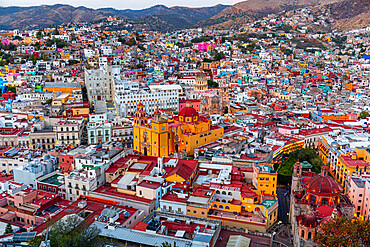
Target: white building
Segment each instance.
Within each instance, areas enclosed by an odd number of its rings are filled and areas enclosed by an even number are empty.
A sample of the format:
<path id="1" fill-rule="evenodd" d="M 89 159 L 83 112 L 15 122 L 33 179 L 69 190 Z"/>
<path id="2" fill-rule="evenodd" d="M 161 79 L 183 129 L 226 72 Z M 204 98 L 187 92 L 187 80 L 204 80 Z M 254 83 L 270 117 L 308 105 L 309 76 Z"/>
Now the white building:
<path id="1" fill-rule="evenodd" d="M 141 102 L 145 107 L 146 111 L 149 115 L 153 114 L 158 107 L 160 110 L 165 109 L 174 109 L 178 110 L 179 98 L 179 93 L 183 89 L 178 85 L 165 85 L 151 86 L 146 90 L 142 89 L 137 91 L 136 83 L 132 81 L 133 85 L 128 86 L 130 82 L 119 80 L 114 80 L 114 102 L 116 107 L 117 115 L 125 117 L 129 115 L 133 115 L 136 109 L 137 105 Z"/>
<path id="2" fill-rule="evenodd" d="M 13 169 L 14 177 L 14 181 L 20 183 L 36 188 L 37 182 L 37 178 L 41 177 L 54 171 L 55 171 L 58 165 L 56 157 L 49 155 L 45 155 L 44 157 L 35 159 L 24 165 L 20 166 L 17 167 Z"/>
<path id="3" fill-rule="evenodd" d="M 84 157 L 76 159 L 78 164 L 76 164 L 76 171 L 72 172 L 68 175 L 65 176 L 66 195 L 66 199 L 74 201 L 77 200 L 80 195 L 88 195 L 90 191 L 94 190 L 105 183 L 105 171 L 109 165 L 104 163 L 98 162 L 96 158 L 87 156 L 88 157 Z"/>
<path id="4" fill-rule="evenodd" d="M 93 144 L 97 144 L 111 141 L 111 129 L 112 125 L 109 121 L 108 123 L 107 114 L 105 113 L 97 113 L 93 114 L 89 114 L 89 122 L 87 126 L 88 139 L 88 143 L 89 145 Z"/>
<path id="5" fill-rule="evenodd" d="M 85 70 L 85 82 L 87 90 L 88 98 L 90 105 L 93 105 L 97 101 L 113 101 L 113 84 L 112 82 L 114 77 L 120 77 L 120 66 L 110 66 L 106 69 L 102 68 L 95 70 Z"/>
<path id="6" fill-rule="evenodd" d="M 82 125 L 84 121 L 83 117 L 79 117 L 81 118 L 71 118 L 66 120 L 62 120 L 57 123 L 56 124 L 53 129 L 56 134 L 57 144 L 79 146 L 81 141 L 82 133 Z"/>

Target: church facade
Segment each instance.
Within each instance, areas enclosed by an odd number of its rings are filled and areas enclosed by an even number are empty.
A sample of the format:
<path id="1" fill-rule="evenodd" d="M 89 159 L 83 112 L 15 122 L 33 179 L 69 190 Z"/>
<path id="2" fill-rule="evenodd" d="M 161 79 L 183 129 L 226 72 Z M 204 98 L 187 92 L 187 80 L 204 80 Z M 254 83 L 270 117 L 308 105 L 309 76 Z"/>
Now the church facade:
<path id="1" fill-rule="evenodd" d="M 224 128 L 217 126 L 213 126 L 211 120 L 199 115 L 199 113 L 192 107 L 188 105 L 179 112 L 178 116 L 168 119 L 163 119 L 159 110 L 157 109 L 152 119 L 148 118 L 144 106 L 140 103 L 137 108 L 134 119 L 133 134 L 134 137 L 133 144 L 134 151 L 146 155 L 161 157 L 167 157 L 177 153 L 185 156 L 194 155 L 194 148 L 207 144 L 216 140 L 224 135 Z"/>

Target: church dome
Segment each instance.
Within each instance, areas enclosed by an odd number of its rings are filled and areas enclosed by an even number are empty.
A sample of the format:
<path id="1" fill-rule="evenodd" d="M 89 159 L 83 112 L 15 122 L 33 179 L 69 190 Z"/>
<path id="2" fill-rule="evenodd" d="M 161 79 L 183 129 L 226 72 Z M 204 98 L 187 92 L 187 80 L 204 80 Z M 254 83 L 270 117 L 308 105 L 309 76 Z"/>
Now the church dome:
<path id="1" fill-rule="evenodd" d="M 301 219 L 300 224 L 306 227 L 313 228 L 317 226 L 318 224 L 318 222 L 315 215 L 310 213 L 309 214 L 305 214 Z"/>
<path id="2" fill-rule="evenodd" d="M 197 111 L 192 107 L 191 106 L 188 106 L 184 107 L 184 108 L 180 110 L 179 115 L 180 116 L 185 118 L 188 117 L 194 118 L 192 117 L 198 117 L 199 115 Z"/>
<path id="3" fill-rule="evenodd" d="M 313 177 L 307 182 L 307 189 L 310 193 L 318 195 L 333 196 L 340 194 L 340 189 L 338 185 L 331 176 L 324 176 L 320 174 Z"/>
<path id="4" fill-rule="evenodd" d="M 196 75 L 196 79 L 206 79 L 206 77 L 205 73 L 201 71 L 202 72 L 198 72 Z"/>

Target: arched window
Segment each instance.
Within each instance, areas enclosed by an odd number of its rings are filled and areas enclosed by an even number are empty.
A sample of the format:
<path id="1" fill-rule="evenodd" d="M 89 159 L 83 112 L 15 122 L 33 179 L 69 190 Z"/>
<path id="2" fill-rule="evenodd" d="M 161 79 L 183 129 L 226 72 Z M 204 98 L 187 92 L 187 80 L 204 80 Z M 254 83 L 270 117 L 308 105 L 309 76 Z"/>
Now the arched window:
<path id="1" fill-rule="evenodd" d="M 213 204 L 213 208 L 217 208 L 217 205 L 215 204 Z"/>
<path id="2" fill-rule="evenodd" d="M 302 230 L 301 233 L 301 237 L 304 237 L 304 230 Z"/>
<path id="3" fill-rule="evenodd" d="M 226 191 L 222 191 L 222 194 L 225 195 L 226 195 Z"/>
<path id="4" fill-rule="evenodd" d="M 312 233 L 310 231 L 308 234 L 308 239 L 310 240 L 312 237 Z"/>
<path id="5" fill-rule="evenodd" d="M 216 194 L 220 194 L 220 191 L 218 190 L 216 190 Z"/>
<path id="6" fill-rule="evenodd" d="M 310 197 L 310 201 L 314 203 L 316 202 L 316 197 L 312 195 Z"/>
<path id="7" fill-rule="evenodd" d="M 320 204 L 325 205 L 329 204 L 328 203 L 328 199 L 326 198 L 322 198 L 322 203 Z"/>
<path id="8" fill-rule="evenodd" d="M 218 198 L 215 200 L 218 202 L 220 202 L 220 199 Z"/>
<path id="9" fill-rule="evenodd" d="M 226 200 L 224 199 L 221 200 L 223 201 L 221 202 L 226 203 Z"/>
<path id="10" fill-rule="evenodd" d="M 219 205 L 219 209 L 223 209 L 223 205 Z"/>
<path id="11" fill-rule="evenodd" d="M 230 210 L 230 207 L 229 206 L 225 206 L 225 210 Z"/>
<path id="12" fill-rule="evenodd" d="M 228 195 L 232 196 L 232 192 L 228 192 Z"/>

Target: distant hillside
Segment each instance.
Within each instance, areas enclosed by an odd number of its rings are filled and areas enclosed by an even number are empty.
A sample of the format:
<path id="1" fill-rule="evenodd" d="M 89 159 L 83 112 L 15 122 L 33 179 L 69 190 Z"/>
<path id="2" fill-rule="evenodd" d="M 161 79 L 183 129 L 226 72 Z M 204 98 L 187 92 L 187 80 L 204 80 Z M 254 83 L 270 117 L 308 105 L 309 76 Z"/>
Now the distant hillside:
<path id="1" fill-rule="evenodd" d="M 274 14 L 278 13 L 282 11 L 288 11 L 305 7 L 311 6 L 322 5 L 339 1 L 341 0 L 248 0 L 236 4 L 225 9 L 210 19 L 201 22 L 200 25 L 211 26 L 218 28 L 238 28 L 246 22 L 256 20 L 269 14 Z"/>
<path id="2" fill-rule="evenodd" d="M 169 8 L 163 5 L 158 5 L 142 10 L 133 10 L 127 9 L 123 10 L 119 10 L 111 8 L 94 9 L 83 7 L 75 7 L 68 5 L 57 4 L 55 5 L 47 5 L 28 7 L 0 7 L 0 29 L 29 28 L 46 27 L 59 24 L 73 22 L 90 22 L 99 20 L 111 16 L 117 16 L 126 19 L 138 19 L 148 17 L 147 19 L 143 19 L 140 21 L 150 21 L 147 24 L 151 26 L 151 20 L 158 20 L 165 23 L 162 25 L 174 26 L 182 28 L 192 23 L 198 22 L 210 18 L 229 6 L 223 5 L 217 5 L 213 7 L 198 8 L 176 7 Z"/>
<path id="3" fill-rule="evenodd" d="M 344 1 L 327 5 L 323 8 L 329 10 L 331 18 L 335 21 L 332 27 L 340 30 L 344 30 L 357 29 L 365 27 L 370 26 L 370 0 L 344 0 Z"/>
<path id="4" fill-rule="evenodd" d="M 228 7 L 224 5 L 217 5 L 213 7 L 196 8 L 174 7 L 168 9 L 156 15 L 148 15 L 137 20 L 141 22 L 141 23 L 145 23 L 153 29 L 163 31 L 173 30 L 177 29 L 197 27 L 193 24 L 210 18 L 226 8 Z"/>

